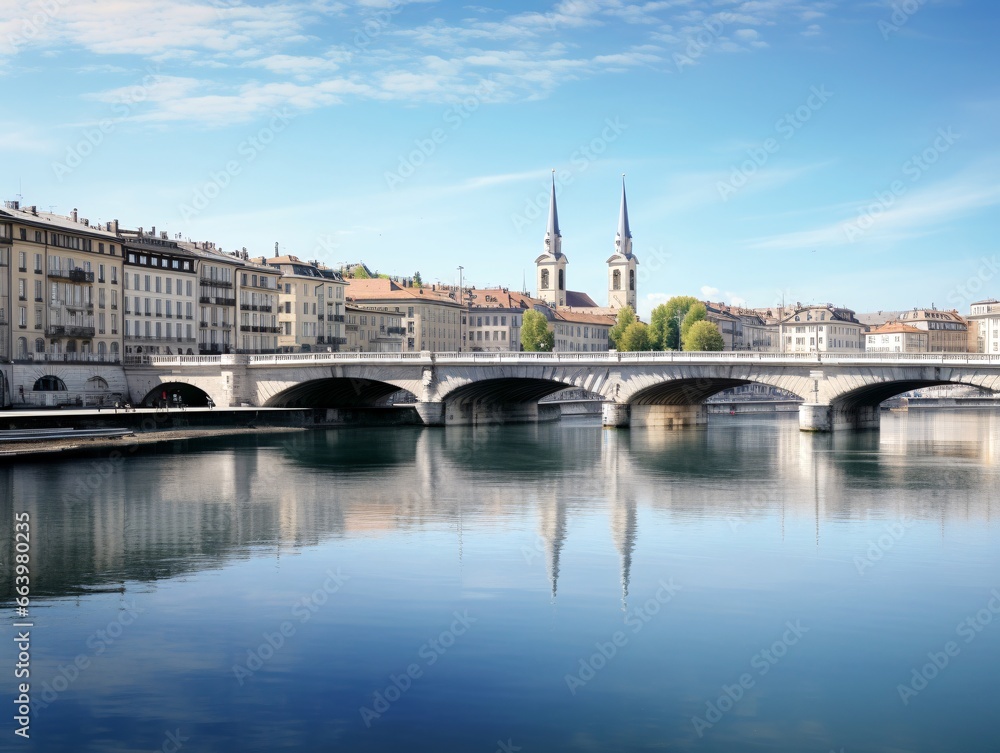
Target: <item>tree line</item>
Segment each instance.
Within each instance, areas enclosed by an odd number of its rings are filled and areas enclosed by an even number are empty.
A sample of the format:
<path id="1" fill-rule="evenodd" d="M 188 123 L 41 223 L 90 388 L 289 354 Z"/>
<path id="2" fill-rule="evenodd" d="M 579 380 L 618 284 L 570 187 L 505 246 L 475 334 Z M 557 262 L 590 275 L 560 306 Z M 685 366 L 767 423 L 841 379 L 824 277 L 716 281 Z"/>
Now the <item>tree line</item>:
<path id="1" fill-rule="evenodd" d="M 690 296 L 675 296 L 652 310 L 649 324 L 638 321 L 633 307 L 625 307 L 618 312 L 616 323 L 609 332 L 610 346 L 620 351 L 662 351 L 673 350 L 696 351 L 721 351 L 724 347 L 724 340 L 717 326 L 707 320 L 707 310 L 703 303 Z M 547 319 L 542 313 L 527 310 L 522 318 L 521 341 L 522 350 L 530 352 L 551 352 L 554 347 L 554 333 L 549 330 Z"/>

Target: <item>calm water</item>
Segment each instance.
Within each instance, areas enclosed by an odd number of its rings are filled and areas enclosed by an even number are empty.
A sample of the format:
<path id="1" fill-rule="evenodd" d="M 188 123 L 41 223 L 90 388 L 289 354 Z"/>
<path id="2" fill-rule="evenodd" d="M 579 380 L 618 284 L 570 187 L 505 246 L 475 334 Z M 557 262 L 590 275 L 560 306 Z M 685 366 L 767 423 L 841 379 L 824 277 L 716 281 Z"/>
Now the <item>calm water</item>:
<path id="1" fill-rule="evenodd" d="M 136 455 L 118 468 L 93 458 L 0 469 L 2 515 L 29 510 L 33 534 L 32 741 L 15 738 L 7 721 L 0 749 L 47 751 L 174 751 L 335 751 L 818 751 L 998 751 L 1000 687 L 1000 545 L 997 534 L 1000 414 L 884 414 L 881 432 L 816 436 L 800 434 L 795 419 L 715 416 L 709 429 L 676 432 L 603 430 L 589 419 L 520 427 L 348 430 L 185 445 L 159 454 Z M 15 657 L 9 637 L 1 654 L 8 721 Z M 4 564 L 4 635 L 11 635 L 13 579 Z"/>

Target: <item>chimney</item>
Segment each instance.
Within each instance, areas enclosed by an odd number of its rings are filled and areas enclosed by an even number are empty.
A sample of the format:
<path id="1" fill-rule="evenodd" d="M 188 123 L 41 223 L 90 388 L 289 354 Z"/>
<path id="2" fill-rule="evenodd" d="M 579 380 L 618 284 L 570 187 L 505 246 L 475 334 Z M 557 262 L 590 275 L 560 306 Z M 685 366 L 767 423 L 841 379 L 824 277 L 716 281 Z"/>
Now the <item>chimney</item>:
<path id="1" fill-rule="evenodd" d="M 78 222 L 78 213 L 76 208 L 73 208 L 70 214 L 70 218 L 71 218 L 73 222 Z"/>
<path id="2" fill-rule="evenodd" d="M 33 216 L 37 216 L 37 206 L 35 205 L 31 205 L 28 209 Z"/>
<path id="3" fill-rule="evenodd" d="M 275 242 L 274 249 L 275 251 L 274 256 L 276 259 L 279 255 L 279 243 Z"/>
<path id="4" fill-rule="evenodd" d="M 87 227 L 89 227 L 89 219 L 85 218 L 84 218 L 80 221 Z"/>
<path id="5" fill-rule="evenodd" d="M 168 239 L 168 234 L 166 231 L 162 231 L 161 234 L 161 239 L 165 240 Z"/>
<path id="6" fill-rule="evenodd" d="M 119 223 L 117 219 L 108 222 L 108 230 L 113 233 L 117 235 L 119 227 Z"/>
<path id="7" fill-rule="evenodd" d="M 151 226 L 150 231 L 150 236 L 155 238 L 156 234 L 156 230 L 155 226 Z"/>
<path id="8" fill-rule="evenodd" d="M 7 209 L 19 210 L 20 206 L 20 202 L 16 200 L 9 200 L 4 202 Z"/>

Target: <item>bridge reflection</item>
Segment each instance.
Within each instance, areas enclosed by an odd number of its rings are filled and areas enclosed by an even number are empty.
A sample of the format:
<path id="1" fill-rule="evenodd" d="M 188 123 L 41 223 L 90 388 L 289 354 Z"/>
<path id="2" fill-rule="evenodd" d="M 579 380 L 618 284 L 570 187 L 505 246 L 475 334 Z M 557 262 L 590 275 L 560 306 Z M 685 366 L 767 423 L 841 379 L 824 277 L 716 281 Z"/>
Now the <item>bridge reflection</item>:
<path id="1" fill-rule="evenodd" d="M 743 522 L 783 528 L 788 521 L 812 523 L 818 540 L 829 523 L 875 518 L 991 521 L 995 513 L 994 484 L 1000 449 L 1000 416 L 978 413 L 941 418 L 912 412 L 885 420 L 881 434 L 801 435 L 793 419 L 741 417 L 697 433 L 647 429 L 624 432 L 605 431 L 586 421 L 504 427 L 455 427 L 433 432 L 407 427 L 389 430 L 354 429 L 198 443 L 131 458 L 125 464 L 86 459 L 46 465 L 28 463 L 0 469 L 0 513 L 11 520 L 14 510 L 28 510 L 33 518 L 32 584 L 35 597 L 67 596 L 224 566 L 228 561 L 338 540 L 400 534 L 411 528 L 434 526 L 453 534 L 456 557 L 460 556 L 461 533 L 530 529 L 538 532 L 538 555 L 545 558 L 549 592 L 557 599 L 565 546 L 571 546 L 583 521 L 607 530 L 606 542 L 618 552 L 623 602 L 628 596 L 631 565 L 654 542 L 641 539 L 645 516 L 667 516 L 675 525 L 721 525 L 736 530 Z M 6 568 L 0 594 L 6 602 L 13 594 L 12 572 Z M 4 561 L 12 561 L 9 536 L 1 544 Z"/>

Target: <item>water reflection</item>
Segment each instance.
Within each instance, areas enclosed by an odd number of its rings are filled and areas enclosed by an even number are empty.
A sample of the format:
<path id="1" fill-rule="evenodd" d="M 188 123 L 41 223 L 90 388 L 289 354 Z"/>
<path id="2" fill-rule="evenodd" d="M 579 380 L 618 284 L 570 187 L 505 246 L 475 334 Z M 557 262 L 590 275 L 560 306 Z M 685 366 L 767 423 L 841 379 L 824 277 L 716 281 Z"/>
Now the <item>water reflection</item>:
<path id="1" fill-rule="evenodd" d="M 119 466 L 92 459 L 0 468 L 1 515 L 27 509 L 35 522 L 31 585 L 46 639 L 35 658 L 40 681 L 50 681 L 79 654 L 95 664 L 38 717 L 43 750 L 158 749 L 165 729 L 181 728 L 196 750 L 495 750 L 498 736 L 528 750 L 644 749 L 801 751 L 992 750 L 990 711 L 999 699 L 989 670 L 1000 657 L 1000 627 L 985 629 L 920 700 L 919 710 L 900 704 L 895 689 L 915 664 L 949 640 L 961 618 L 982 608 L 1000 565 L 993 527 L 1000 423 L 993 413 L 923 413 L 885 414 L 881 431 L 819 436 L 799 433 L 794 417 L 720 417 L 708 429 L 605 431 L 590 420 L 512 427 L 332 431 L 197 443 L 133 457 Z M 701 736 L 691 722 L 797 619 L 812 630 L 721 720 Z M 415 662 L 421 671 L 412 688 L 369 726 L 357 711 Z M 573 693 L 564 679 L 620 630 L 626 640 L 593 679 Z M 278 652 L 239 683 L 232 670 L 286 622 L 293 628 Z M 456 611 L 477 621 L 431 664 L 420 652 L 452 625 Z M 134 604 L 145 611 L 101 656 L 91 640 Z M 323 591 L 333 572 L 348 577 L 342 590 Z M 660 604 L 663 584 L 677 582 L 677 597 Z M 3 594 L 9 605 L 13 574 L 4 572 Z"/>
<path id="2" fill-rule="evenodd" d="M 330 538 L 373 535 L 435 523 L 537 516 L 553 597 L 558 588 L 560 550 L 574 511 L 586 512 L 593 503 L 608 504 L 611 537 L 621 557 L 622 598 L 626 597 L 640 505 L 678 519 L 718 518 L 765 519 L 780 525 L 786 516 L 822 521 L 879 518 L 991 520 L 994 497 L 988 485 L 1000 456 L 1000 422 L 995 415 L 969 412 L 944 416 L 927 411 L 887 415 L 880 432 L 813 435 L 796 432 L 793 419 L 732 420 L 731 426 L 685 432 L 651 429 L 622 432 L 602 431 L 589 422 L 510 427 L 330 431 L 232 440 L 223 447 L 189 444 L 190 453 L 167 451 L 136 457 L 117 467 L 104 460 L 75 460 L 61 464 L 55 474 L 47 463 L 0 469 L 5 515 L 16 502 L 46 524 L 37 533 L 34 586 L 36 595 L 63 595 L 124 581 L 162 578 L 246 556 L 259 547 L 308 547 Z"/>

